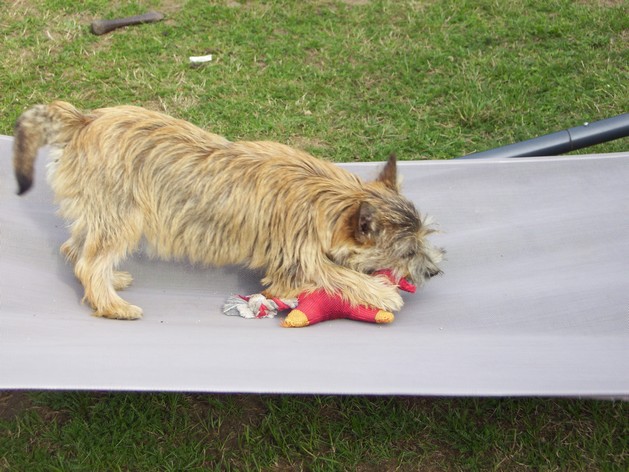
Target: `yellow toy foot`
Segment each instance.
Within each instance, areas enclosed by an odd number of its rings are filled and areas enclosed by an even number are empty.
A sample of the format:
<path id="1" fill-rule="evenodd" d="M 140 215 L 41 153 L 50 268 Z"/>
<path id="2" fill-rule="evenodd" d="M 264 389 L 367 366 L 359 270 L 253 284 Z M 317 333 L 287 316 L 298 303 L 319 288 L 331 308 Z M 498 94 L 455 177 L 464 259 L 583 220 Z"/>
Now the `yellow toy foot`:
<path id="1" fill-rule="evenodd" d="M 386 311 L 381 310 L 376 314 L 375 319 L 376 323 L 380 324 L 384 324 L 393 322 L 394 320 L 394 314 Z"/>
<path id="2" fill-rule="evenodd" d="M 304 327 L 310 324 L 308 319 L 306 315 L 300 310 L 294 309 L 289 313 L 285 319 L 281 324 L 282 327 Z"/>

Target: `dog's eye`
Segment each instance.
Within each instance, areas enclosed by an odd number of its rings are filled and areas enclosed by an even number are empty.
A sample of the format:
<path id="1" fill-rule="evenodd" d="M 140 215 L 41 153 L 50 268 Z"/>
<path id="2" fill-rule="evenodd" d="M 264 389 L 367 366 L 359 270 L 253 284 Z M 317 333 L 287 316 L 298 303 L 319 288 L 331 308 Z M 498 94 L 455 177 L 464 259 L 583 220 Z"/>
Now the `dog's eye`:
<path id="1" fill-rule="evenodd" d="M 415 258 L 417 254 L 416 251 L 408 251 L 403 257 L 403 258 L 410 259 Z"/>

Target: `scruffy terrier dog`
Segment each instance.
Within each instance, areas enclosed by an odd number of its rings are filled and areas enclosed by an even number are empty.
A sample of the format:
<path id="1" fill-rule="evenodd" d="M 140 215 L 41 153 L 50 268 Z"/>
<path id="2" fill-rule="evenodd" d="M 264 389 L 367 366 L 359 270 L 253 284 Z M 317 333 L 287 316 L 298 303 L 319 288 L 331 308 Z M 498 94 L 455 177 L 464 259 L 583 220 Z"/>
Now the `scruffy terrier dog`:
<path id="1" fill-rule="evenodd" d="M 399 193 L 395 156 L 390 158 L 376 181 L 366 183 L 330 162 L 321 161 L 304 152 L 273 142 L 234 142 L 158 112 L 130 106 L 104 108 L 84 114 L 68 103 L 57 101 L 47 105 L 37 105 L 26 111 L 15 124 L 14 167 L 21 195 L 32 187 L 35 158 L 39 147 L 50 143 L 53 152 L 48 175 L 63 217 L 70 222 L 71 237 L 61 246 L 61 251 L 74 265 L 74 271 L 85 290 L 85 298 L 100 317 L 134 320 L 142 316 L 142 309 L 123 300 L 116 291 L 126 288 L 133 280 L 129 273 L 116 270 L 119 263 L 138 246 L 143 236 L 156 255 L 210 265 L 242 264 L 266 272 L 262 282 L 271 296 L 295 297 L 302 292 L 322 288 L 331 293 L 339 293 L 352 304 L 365 304 L 394 312 L 404 305 L 395 285 L 384 277 L 369 275 L 378 269 L 389 268 L 396 277 L 407 277 L 418 284 L 438 273 L 443 251 L 430 245 L 425 237 L 433 231 L 411 203 Z"/>

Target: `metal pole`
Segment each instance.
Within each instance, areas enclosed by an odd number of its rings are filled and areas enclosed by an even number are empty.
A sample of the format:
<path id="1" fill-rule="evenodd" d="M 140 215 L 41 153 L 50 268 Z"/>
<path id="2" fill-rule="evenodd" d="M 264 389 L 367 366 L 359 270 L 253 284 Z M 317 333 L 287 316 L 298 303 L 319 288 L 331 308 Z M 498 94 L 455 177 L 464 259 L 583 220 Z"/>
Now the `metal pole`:
<path id="1" fill-rule="evenodd" d="M 485 151 L 475 153 L 460 157 L 462 159 L 498 158 L 545 156 L 556 155 L 629 136 L 629 113 L 625 113 L 615 117 L 609 118 L 560 131 L 539 137 Z"/>

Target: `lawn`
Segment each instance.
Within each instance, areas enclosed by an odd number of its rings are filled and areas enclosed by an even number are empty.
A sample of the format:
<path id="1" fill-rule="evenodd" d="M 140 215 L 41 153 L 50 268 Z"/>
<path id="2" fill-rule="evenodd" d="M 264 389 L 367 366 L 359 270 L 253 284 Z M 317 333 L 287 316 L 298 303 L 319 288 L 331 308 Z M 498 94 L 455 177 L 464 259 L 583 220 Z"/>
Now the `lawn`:
<path id="1" fill-rule="evenodd" d="M 393 150 L 402 159 L 447 159 L 567 128 L 629 111 L 629 8 L 626 1 L 603 0 L 579 1 L 512 0 L 444 1 L 238 1 L 142 2 L 19 0 L 2 2 L 0 12 L 0 134 L 11 135 L 14 121 L 27 106 L 60 98 L 85 109 L 129 103 L 167 112 L 234 139 L 271 139 L 303 148 L 318 156 L 340 162 L 382 160 Z M 629 470 L 629 402 L 569 399 L 484 399 L 355 397 L 76 392 L 0 392 L 0 470 L 359 470 Z M 121 29 L 101 37 L 89 33 L 91 20 L 137 14 L 153 9 L 166 14 L 164 22 Z M 592 152 L 628 151 L 627 138 L 592 148 Z M 192 67 L 187 57 L 212 54 L 212 62 Z"/>

